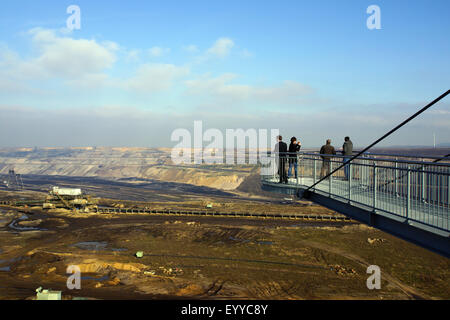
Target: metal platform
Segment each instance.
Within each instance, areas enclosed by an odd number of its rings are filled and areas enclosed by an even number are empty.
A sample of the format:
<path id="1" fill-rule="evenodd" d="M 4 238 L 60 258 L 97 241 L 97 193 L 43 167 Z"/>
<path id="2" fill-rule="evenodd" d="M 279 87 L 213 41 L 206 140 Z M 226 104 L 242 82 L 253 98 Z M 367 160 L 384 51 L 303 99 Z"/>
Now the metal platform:
<path id="1" fill-rule="evenodd" d="M 450 163 L 435 163 L 430 159 L 401 156 L 391 157 L 384 155 L 368 155 L 356 160 L 348 165 L 348 169 L 342 168 L 328 179 L 321 182 L 304 195 L 304 191 L 320 180 L 321 173 L 324 177 L 329 172 L 326 164 L 318 154 L 310 153 L 300 153 L 296 155 L 298 166 L 298 179 L 290 178 L 287 184 L 279 183 L 278 166 L 279 158 L 273 156 L 269 164 L 262 168 L 262 185 L 265 190 L 305 197 L 317 203 L 362 222 L 434 251 L 450 258 Z M 336 156 L 330 159 L 329 166 L 331 171 L 342 163 L 342 157 Z"/>

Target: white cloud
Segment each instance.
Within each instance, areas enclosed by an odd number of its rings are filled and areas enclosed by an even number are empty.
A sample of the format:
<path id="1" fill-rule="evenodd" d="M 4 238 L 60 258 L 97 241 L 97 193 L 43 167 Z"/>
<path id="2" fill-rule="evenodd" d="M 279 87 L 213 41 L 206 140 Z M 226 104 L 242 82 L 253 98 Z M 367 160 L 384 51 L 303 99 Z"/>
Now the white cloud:
<path id="1" fill-rule="evenodd" d="M 109 78 L 107 74 L 101 73 L 94 73 L 90 74 L 86 74 L 80 77 L 77 77 L 66 81 L 67 84 L 78 89 L 97 90 L 98 88 L 110 86 L 111 87 L 115 85 L 115 81 Z"/>
<path id="2" fill-rule="evenodd" d="M 54 31 L 41 29 L 34 29 L 29 32 L 33 35 L 33 42 L 39 53 L 40 56 L 30 61 L 25 62 L 33 65 L 35 69 L 41 69 L 43 75 L 48 75 L 71 79 L 77 77 L 81 77 L 90 74 L 99 73 L 113 66 L 116 60 L 114 52 L 118 49 L 118 45 L 113 42 L 107 42 L 100 44 L 94 40 L 80 39 L 74 39 L 67 37 L 60 37 L 56 35 Z"/>
<path id="3" fill-rule="evenodd" d="M 112 51 L 118 51 L 120 48 L 120 46 L 116 43 L 112 41 L 104 41 L 102 42 L 102 46 L 103 46 L 109 50 Z"/>
<path id="4" fill-rule="evenodd" d="M 307 113 L 297 110 L 293 112 L 254 112 L 250 113 L 230 112 L 226 109 L 207 112 L 184 112 L 172 113 L 163 108 L 156 112 L 152 110 L 125 105 L 109 105 L 78 108 L 44 109 L 14 105 L 4 105 L 0 104 L 0 146 L 78 146 L 82 145 L 135 146 L 153 146 L 170 147 L 175 145 L 170 140 L 171 132 L 177 128 L 192 128 L 193 120 L 203 120 L 204 128 L 216 128 L 224 132 L 226 128 L 241 128 L 245 129 L 254 128 L 279 129 L 281 134 L 288 140 L 290 136 L 295 136 L 302 141 L 304 147 L 320 147 L 328 138 L 332 138 L 332 144 L 339 149 L 345 136 L 350 136 L 356 146 L 361 147 L 368 144 L 404 119 L 403 114 L 386 112 L 381 114 L 376 110 L 360 110 L 357 114 L 343 112 L 339 110 L 324 112 L 323 111 Z M 437 114 L 429 118 L 425 118 L 414 125 L 408 125 L 382 143 L 384 145 L 412 145 L 425 144 L 432 145 L 432 135 L 435 131 L 439 142 L 447 142 L 450 135 L 449 117 L 443 118 Z M 19 134 L 11 135 L 12 131 L 17 132 L 18 118 L 20 127 Z M 54 132 L 61 133 L 55 136 Z"/>
<path id="5" fill-rule="evenodd" d="M 150 93 L 167 90 L 171 87 L 174 81 L 190 73 L 188 67 L 181 67 L 170 64 L 144 64 L 139 67 L 134 77 L 131 78 L 125 81 L 125 87 L 128 89 L 134 90 L 145 93 Z"/>
<path id="6" fill-rule="evenodd" d="M 212 47 L 207 50 L 207 54 L 221 58 L 228 56 L 234 46 L 234 41 L 228 38 L 219 38 L 214 44 Z"/>
<path id="7" fill-rule="evenodd" d="M 32 81 L 38 80 L 40 85 L 44 86 L 53 80 L 62 79 L 66 89 L 85 89 L 91 93 L 93 89 L 99 88 L 122 89 L 136 91 L 143 93 L 150 93 L 163 91 L 169 89 L 176 81 L 189 73 L 189 68 L 170 64 L 142 64 L 137 67 L 133 76 L 113 78 L 106 73 L 116 62 L 116 51 L 120 50 L 125 56 L 125 61 L 139 61 L 140 49 L 128 50 L 111 41 L 104 41 L 100 43 L 94 40 L 82 39 L 74 39 L 69 37 L 58 35 L 56 31 L 37 28 L 28 32 L 31 38 L 35 51 L 34 57 L 27 59 L 23 59 L 14 52 L 5 47 L 0 49 L 0 91 L 5 93 L 10 92 L 31 92 L 28 87 Z M 170 49 L 157 47 L 153 47 L 149 52 L 156 56 L 168 53 Z M 37 85 L 33 83 L 32 87 Z"/>
<path id="8" fill-rule="evenodd" d="M 184 45 L 183 50 L 189 53 L 195 53 L 199 52 L 199 50 L 197 46 L 192 44 L 191 45 L 185 46 Z"/>
<path id="9" fill-rule="evenodd" d="M 56 31 L 37 28 L 31 30 L 27 33 L 32 36 L 32 41 L 36 54 L 33 58 L 24 59 L 14 52 L 5 47 L 0 52 L 0 92 L 24 92 L 30 94 L 43 92 L 28 81 L 38 81 L 39 85 L 45 84 L 45 81 L 55 79 L 64 79 L 66 84 L 80 86 L 97 86 L 103 84 L 106 78 L 105 71 L 115 63 L 116 57 L 114 53 L 119 47 L 113 42 L 107 41 L 100 44 L 94 40 L 76 39 L 57 35 Z"/>
<path id="10" fill-rule="evenodd" d="M 148 51 L 151 56 L 156 57 L 160 57 L 169 53 L 170 53 L 171 49 L 169 48 L 163 48 L 157 46 L 150 48 Z"/>
<path id="11" fill-rule="evenodd" d="M 447 116 L 450 115 L 450 110 L 438 109 L 434 110 L 429 111 L 430 114 L 437 115 Z"/>
<path id="12" fill-rule="evenodd" d="M 18 55 L 7 47 L 8 46 L 3 45 L 1 46 L 0 47 L 0 68 L 7 68 L 11 66 L 11 64 L 16 64 L 19 59 Z"/>
<path id="13" fill-rule="evenodd" d="M 131 50 L 126 53 L 125 61 L 128 62 L 135 62 L 139 61 L 139 57 L 141 52 L 140 50 L 134 49 L 135 50 Z"/>
<path id="14" fill-rule="evenodd" d="M 16 81 L 12 81 L 8 79 L 5 77 L 0 76 L 0 93 L 3 92 L 18 94 L 24 95 L 25 94 L 35 94 L 40 92 L 22 83 Z"/>
<path id="15" fill-rule="evenodd" d="M 223 102 L 228 102 L 232 101 L 236 102 L 253 103 L 266 103 L 266 102 L 282 104 L 290 104 L 304 101 L 305 97 L 313 93 L 313 89 L 306 85 L 293 81 L 285 81 L 281 84 L 276 86 L 255 86 L 231 83 L 239 76 L 235 74 L 228 73 L 214 78 L 208 76 L 204 76 L 197 79 L 185 81 L 189 94 L 196 95 L 208 95 Z"/>
<path id="16" fill-rule="evenodd" d="M 252 53 L 246 49 L 243 49 L 241 53 L 241 56 L 245 58 L 250 58 L 254 56 L 253 53 Z"/>

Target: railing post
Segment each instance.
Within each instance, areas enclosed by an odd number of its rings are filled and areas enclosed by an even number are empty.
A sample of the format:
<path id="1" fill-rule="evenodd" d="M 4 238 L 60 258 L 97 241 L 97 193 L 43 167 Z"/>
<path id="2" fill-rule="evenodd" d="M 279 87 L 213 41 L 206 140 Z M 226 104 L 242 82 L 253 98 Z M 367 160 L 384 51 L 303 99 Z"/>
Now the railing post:
<path id="1" fill-rule="evenodd" d="M 293 173 L 295 173 L 297 178 L 296 179 L 296 184 L 299 185 L 299 172 L 301 172 L 299 155 L 297 152 L 296 157 L 296 159 L 297 163 L 296 161 L 297 168 L 295 168 L 295 164 L 294 163 L 294 168 L 293 168 L 295 172 Z"/>
<path id="2" fill-rule="evenodd" d="M 448 171 L 447 173 L 447 207 L 449 207 L 450 209 L 450 174 Z"/>
<path id="3" fill-rule="evenodd" d="M 363 182 L 367 184 L 367 187 L 369 187 L 369 182 L 370 176 L 369 172 L 370 168 L 370 161 L 366 159 L 365 161 L 364 159 L 365 164 L 364 169 L 364 177 Z"/>
<path id="4" fill-rule="evenodd" d="M 332 176 L 329 176 L 329 195 L 331 198 L 332 188 Z M 329 168 L 329 172 L 332 172 L 333 168 L 332 164 L 332 160 L 330 158 Z"/>
<path id="5" fill-rule="evenodd" d="M 410 213 L 411 197 L 411 176 L 410 165 L 408 165 L 407 170 L 407 198 L 406 215 L 407 220 L 408 218 Z"/>
<path id="6" fill-rule="evenodd" d="M 377 195 L 377 168 L 375 160 L 373 163 L 373 211 L 377 210 L 376 209 Z"/>
<path id="7" fill-rule="evenodd" d="M 317 168 L 316 170 L 317 164 L 316 166 L 317 162 L 317 158 L 315 157 L 313 157 L 314 166 L 313 173 L 313 184 L 317 183 L 316 182 L 317 176 Z M 314 189 L 315 191 L 315 186 Z"/>
<path id="8" fill-rule="evenodd" d="M 274 162 L 273 169 L 273 177 L 275 180 L 275 181 L 279 180 L 279 165 L 280 165 L 279 161 L 278 154 L 275 154 L 273 164 Z"/>
<path id="9" fill-rule="evenodd" d="M 395 166 L 394 181 L 395 195 L 397 196 L 399 195 L 398 188 L 398 159 L 396 156 L 395 161 Z"/>
<path id="10" fill-rule="evenodd" d="M 348 203 L 352 202 L 351 201 L 351 191 L 352 175 L 352 166 L 351 168 L 352 163 L 348 163 Z"/>
<path id="11" fill-rule="evenodd" d="M 422 202 L 426 203 L 425 199 L 426 193 L 425 189 L 426 191 L 425 184 L 425 177 L 424 164 L 422 164 Z"/>

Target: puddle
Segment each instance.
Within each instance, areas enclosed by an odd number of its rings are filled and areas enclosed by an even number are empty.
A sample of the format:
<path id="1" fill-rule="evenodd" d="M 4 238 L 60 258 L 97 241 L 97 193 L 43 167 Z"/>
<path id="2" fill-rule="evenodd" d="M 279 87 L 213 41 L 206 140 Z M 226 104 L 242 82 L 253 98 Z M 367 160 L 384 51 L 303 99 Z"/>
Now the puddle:
<path id="1" fill-rule="evenodd" d="M 73 245 L 73 246 L 83 250 L 88 250 L 92 251 L 105 250 L 108 244 L 107 242 L 98 242 L 92 241 L 90 242 L 80 242 Z"/>
<path id="2" fill-rule="evenodd" d="M 17 258 L 15 258 L 3 260 L 0 260 L 0 265 L 5 264 L 12 264 L 16 262 L 17 261 L 21 260 L 21 257 Z M 0 272 L 10 272 L 11 270 L 11 266 L 9 265 L 5 266 L 0 267 Z"/>
<path id="3" fill-rule="evenodd" d="M 18 261 L 22 259 L 22 257 L 20 257 L 16 258 L 8 259 L 4 260 L 0 260 L 0 265 L 6 263 L 13 263 Z"/>
<path id="4" fill-rule="evenodd" d="M 100 278 L 93 276 L 81 276 L 81 280 L 91 280 L 98 281 L 100 282 L 109 280 L 109 276 L 107 275 L 106 275 L 99 277 Z"/>
<path id="5" fill-rule="evenodd" d="M 234 241 L 243 242 L 241 243 L 246 243 L 250 242 L 250 240 L 244 239 L 235 238 L 231 236 L 230 235 L 229 239 Z"/>
<path id="6" fill-rule="evenodd" d="M 271 241 L 258 241 L 255 243 L 259 244 L 264 245 L 273 245 L 273 242 Z"/>
<path id="7" fill-rule="evenodd" d="M 86 242 L 79 242 L 75 244 L 71 245 L 72 246 L 76 247 L 83 250 L 96 251 L 101 251 L 108 250 L 116 252 L 125 251 L 129 250 L 125 248 L 108 248 L 108 242 L 104 241 L 99 242 L 97 241 L 88 241 Z"/>
<path id="8" fill-rule="evenodd" d="M 17 231 L 45 231 L 48 229 L 45 229 L 37 227 L 31 227 L 16 225 L 21 221 L 23 221 L 29 219 L 29 217 L 25 214 L 20 217 L 12 221 L 8 226 L 10 228 Z"/>
<path id="9" fill-rule="evenodd" d="M 235 241 L 245 243 L 253 242 L 257 244 L 264 245 L 273 245 L 273 242 L 271 241 L 252 241 L 247 239 L 243 239 L 235 238 L 231 236 L 230 235 L 229 239 Z"/>

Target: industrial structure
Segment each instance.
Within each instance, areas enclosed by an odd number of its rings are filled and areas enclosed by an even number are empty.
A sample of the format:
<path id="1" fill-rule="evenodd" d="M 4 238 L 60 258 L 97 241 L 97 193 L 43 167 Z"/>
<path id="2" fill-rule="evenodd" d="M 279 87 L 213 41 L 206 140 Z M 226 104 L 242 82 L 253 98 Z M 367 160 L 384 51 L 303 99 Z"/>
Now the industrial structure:
<path id="1" fill-rule="evenodd" d="M 43 209 L 49 209 L 62 208 L 70 210 L 75 210 L 81 212 L 88 212 L 97 210 L 97 206 L 90 196 L 83 193 L 81 189 L 65 188 L 53 187 L 43 204 Z"/>
<path id="2" fill-rule="evenodd" d="M 7 180 L 4 181 L 5 186 L 9 189 L 14 190 L 22 190 L 25 188 L 24 187 L 21 175 L 20 174 L 16 174 L 14 169 L 10 169 L 8 175 Z"/>

